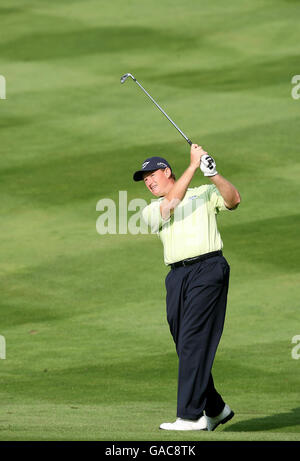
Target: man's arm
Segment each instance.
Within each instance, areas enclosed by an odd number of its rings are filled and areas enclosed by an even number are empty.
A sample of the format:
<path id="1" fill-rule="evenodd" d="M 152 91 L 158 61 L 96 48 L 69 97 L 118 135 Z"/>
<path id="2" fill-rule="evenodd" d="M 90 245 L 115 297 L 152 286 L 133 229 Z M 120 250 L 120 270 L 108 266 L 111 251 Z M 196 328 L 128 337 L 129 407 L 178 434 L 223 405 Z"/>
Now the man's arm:
<path id="1" fill-rule="evenodd" d="M 211 180 L 215 185 L 219 191 L 222 196 L 223 197 L 226 208 L 230 209 L 234 209 L 237 208 L 241 200 L 240 194 L 239 193 L 237 189 L 227 180 L 219 174 L 215 174 L 217 175 L 210 177 Z"/>
<path id="2" fill-rule="evenodd" d="M 191 149 L 191 158 L 189 167 L 187 168 L 181 176 L 174 184 L 172 188 L 164 198 L 160 206 L 160 211 L 163 219 L 168 219 L 170 215 L 176 207 L 184 197 L 188 187 L 193 177 L 195 172 L 200 166 L 201 155 L 207 154 L 202 148 L 196 144 L 192 144 Z"/>

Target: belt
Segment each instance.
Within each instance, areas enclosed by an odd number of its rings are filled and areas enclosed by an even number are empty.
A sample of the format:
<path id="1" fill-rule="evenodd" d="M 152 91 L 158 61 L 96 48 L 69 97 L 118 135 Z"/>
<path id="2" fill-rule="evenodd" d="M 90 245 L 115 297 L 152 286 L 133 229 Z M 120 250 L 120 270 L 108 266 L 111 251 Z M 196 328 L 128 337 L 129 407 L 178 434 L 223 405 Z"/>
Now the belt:
<path id="1" fill-rule="evenodd" d="M 170 264 L 171 268 L 173 269 L 179 267 L 183 267 L 188 266 L 207 259 L 213 257 L 218 256 L 222 256 L 222 252 L 220 249 L 219 251 L 215 251 L 201 255 L 196 257 L 190 258 L 183 260 Z"/>

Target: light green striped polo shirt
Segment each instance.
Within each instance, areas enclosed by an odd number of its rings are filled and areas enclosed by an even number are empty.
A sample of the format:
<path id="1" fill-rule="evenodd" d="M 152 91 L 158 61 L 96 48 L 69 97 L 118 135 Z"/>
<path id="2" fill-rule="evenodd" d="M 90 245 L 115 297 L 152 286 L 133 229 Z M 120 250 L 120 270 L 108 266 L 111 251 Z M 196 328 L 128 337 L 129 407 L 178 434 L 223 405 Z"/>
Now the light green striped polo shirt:
<path id="1" fill-rule="evenodd" d="M 152 201 L 149 205 L 144 208 L 142 212 L 142 216 L 147 225 L 151 228 L 151 233 L 157 233 L 163 243 L 164 251 L 164 261 L 166 265 L 185 259 L 193 257 L 213 251 L 221 250 L 223 246 L 220 234 L 217 227 L 217 213 L 222 210 L 227 210 L 222 197 L 216 186 L 212 184 L 193 188 L 188 188 L 184 198 L 174 210 L 169 219 L 165 220 L 161 217 L 160 207 L 163 197 Z"/>

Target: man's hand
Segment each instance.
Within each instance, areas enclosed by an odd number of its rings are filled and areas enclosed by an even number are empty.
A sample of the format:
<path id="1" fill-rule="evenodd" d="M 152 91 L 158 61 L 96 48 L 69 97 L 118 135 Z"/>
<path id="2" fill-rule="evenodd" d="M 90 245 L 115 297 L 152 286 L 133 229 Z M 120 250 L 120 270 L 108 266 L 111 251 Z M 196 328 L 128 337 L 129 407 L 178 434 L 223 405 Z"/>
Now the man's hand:
<path id="1" fill-rule="evenodd" d="M 207 153 L 208 152 L 204 151 L 202 147 L 196 144 L 193 144 L 192 143 L 190 155 L 191 153 L 191 158 L 190 165 L 194 168 L 196 169 L 200 167 L 200 165 L 201 157 Z"/>
<path id="2" fill-rule="evenodd" d="M 216 169 L 216 164 L 213 158 L 210 156 L 206 154 L 203 156 L 202 156 L 200 164 L 200 168 L 204 175 L 205 176 L 211 177 L 217 175 L 218 173 Z"/>

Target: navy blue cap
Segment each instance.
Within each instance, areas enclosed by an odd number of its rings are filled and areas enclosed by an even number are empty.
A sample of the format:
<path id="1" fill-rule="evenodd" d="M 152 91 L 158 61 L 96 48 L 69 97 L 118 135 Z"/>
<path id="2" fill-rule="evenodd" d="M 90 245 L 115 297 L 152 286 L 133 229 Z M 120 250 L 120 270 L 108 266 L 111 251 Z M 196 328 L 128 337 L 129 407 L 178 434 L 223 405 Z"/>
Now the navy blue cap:
<path id="1" fill-rule="evenodd" d="M 164 158 L 155 156 L 153 157 L 147 158 L 143 163 L 141 169 L 135 172 L 133 176 L 134 181 L 139 181 L 143 180 L 143 173 L 151 171 L 155 171 L 159 169 L 164 169 L 168 167 L 172 170 L 170 165 L 169 164 Z"/>

